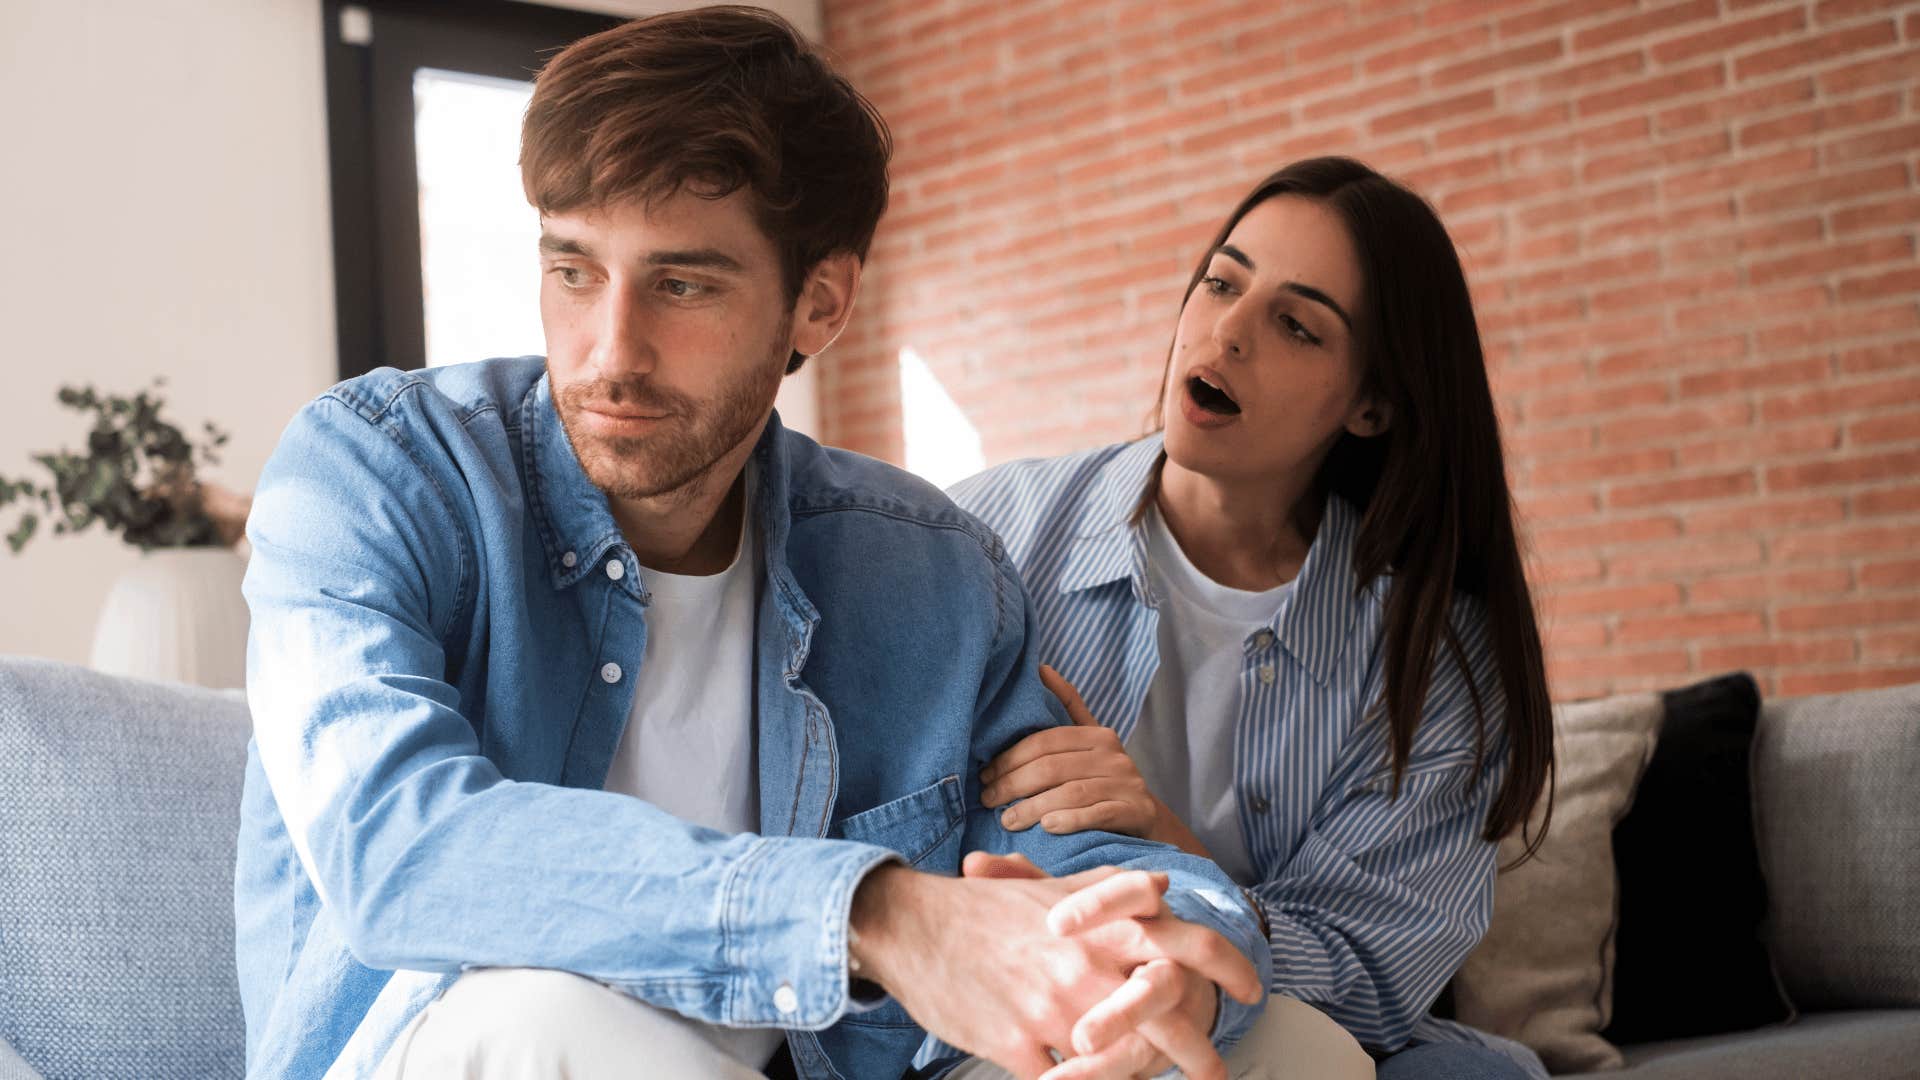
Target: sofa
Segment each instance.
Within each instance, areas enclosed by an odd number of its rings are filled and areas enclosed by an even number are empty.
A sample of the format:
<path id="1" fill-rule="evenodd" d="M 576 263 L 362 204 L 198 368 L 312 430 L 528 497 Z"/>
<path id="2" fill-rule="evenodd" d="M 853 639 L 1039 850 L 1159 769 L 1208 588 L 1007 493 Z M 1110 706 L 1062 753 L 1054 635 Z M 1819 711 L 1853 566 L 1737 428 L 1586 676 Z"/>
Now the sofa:
<path id="1" fill-rule="evenodd" d="M 241 694 L 120 678 L 44 660 L 0 656 L 0 1080 L 210 1080 L 244 1075 L 243 1026 L 234 973 L 231 879 L 249 717 Z M 1767 703 L 1754 746 L 1754 798 L 1770 892 L 1782 917 L 1770 930 L 1785 987 L 1801 1009 L 1796 1021 L 1756 1031 L 1625 1048 L 1629 1068 L 1604 1075 L 1642 1080 L 1846 1076 L 1860 1080 L 1920 1076 L 1920 964 L 1911 964 L 1920 935 L 1920 747 L 1920 685 Z M 1847 822 L 1866 842 L 1813 843 L 1804 826 L 1810 814 Z"/>

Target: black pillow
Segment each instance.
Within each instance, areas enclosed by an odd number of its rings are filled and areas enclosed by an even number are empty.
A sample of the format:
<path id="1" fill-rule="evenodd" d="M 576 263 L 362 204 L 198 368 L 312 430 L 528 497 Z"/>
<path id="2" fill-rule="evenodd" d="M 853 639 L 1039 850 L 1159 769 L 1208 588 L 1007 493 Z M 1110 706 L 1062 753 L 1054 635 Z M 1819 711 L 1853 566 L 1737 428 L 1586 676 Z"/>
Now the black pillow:
<path id="1" fill-rule="evenodd" d="M 1791 1018 L 1793 1011 L 1779 985 L 1761 934 L 1767 903 L 1753 827 L 1749 764 L 1761 697 L 1752 676 L 1740 672 L 1664 693 L 1665 715 L 1655 753 L 1639 785 L 1632 808 L 1613 833 L 1619 896 L 1612 1022 L 1601 1034 L 1618 1045 L 1751 1029 Z"/>

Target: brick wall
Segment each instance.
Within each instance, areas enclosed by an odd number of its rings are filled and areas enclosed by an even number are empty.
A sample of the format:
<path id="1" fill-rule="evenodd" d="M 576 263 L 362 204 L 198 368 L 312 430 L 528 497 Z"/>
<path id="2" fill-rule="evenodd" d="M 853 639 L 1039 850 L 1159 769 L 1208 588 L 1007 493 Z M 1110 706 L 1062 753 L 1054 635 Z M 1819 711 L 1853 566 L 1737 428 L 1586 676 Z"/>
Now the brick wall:
<path id="1" fill-rule="evenodd" d="M 1500 402 L 1518 499 L 1533 548 L 1556 697 L 1569 699 L 1749 667 L 1770 693 L 1792 694 L 1920 680 L 1920 187 L 1920 3 L 1721 0 L 1352 0 L 1348 2 L 824 0 L 828 42 L 898 137 L 894 203 L 877 240 L 856 325 L 821 367 L 827 439 L 897 461 L 902 452 L 898 356 L 907 347 L 922 357 L 981 434 L 987 461 L 1068 451 L 1143 432 L 1186 276 L 1214 227 L 1253 180 L 1297 156 L 1348 152 L 1408 182 L 1435 203 L 1463 251 Z"/>

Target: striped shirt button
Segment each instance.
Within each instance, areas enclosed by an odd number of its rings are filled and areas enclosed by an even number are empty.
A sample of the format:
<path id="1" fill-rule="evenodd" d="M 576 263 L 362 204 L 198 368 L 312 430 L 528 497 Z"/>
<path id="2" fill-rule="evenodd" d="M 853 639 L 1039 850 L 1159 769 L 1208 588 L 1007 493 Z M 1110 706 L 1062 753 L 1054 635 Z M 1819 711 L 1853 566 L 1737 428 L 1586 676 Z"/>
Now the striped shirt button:
<path id="1" fill-rule="evenodd" d="M 1275 679 L 1275 666 L 1269 663 L 1260 665 L 1258 672 L 1260 680 L 1263 685 L 1271 686 Z"/>
<path id="2" fill-rule="evenodd" d="M 1267 814 L 1271 808 L 1270 801 L 1265 797 L 1261 795 L 1254 795 L 1249 800 L 1249 808 L 1256 814 Z"/>
<path id="3" fill-rule="evenodd" d="M 1261 649 L 1265 649 L 1271 646 L 1275 640 L 1275 636 L 1271 630 L 1262 629 L 1254 635 L 1253 641 L 1256 648 Z"/>

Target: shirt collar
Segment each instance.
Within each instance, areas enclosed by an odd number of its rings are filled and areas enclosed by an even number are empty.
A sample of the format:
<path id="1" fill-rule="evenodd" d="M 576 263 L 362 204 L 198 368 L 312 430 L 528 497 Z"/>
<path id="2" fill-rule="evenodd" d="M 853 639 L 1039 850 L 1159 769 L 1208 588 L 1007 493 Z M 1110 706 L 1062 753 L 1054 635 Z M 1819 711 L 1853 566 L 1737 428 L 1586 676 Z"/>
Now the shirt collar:
<path id="1" fill-rule="evenodd" d="M 1362 601 L 1351 558 L 1360 527 L 1360 513 L 1342 497 L 1328 495 L 1320 524 L 1294 585 L 1282 601 L 1270 626 L 1281 645 L 1323 685 L 1332 682 Z M 1147 576 L 1144 525 L 1133 516 L 1163 455 L 1163 436 L 1155 434 L 1124 447 L 1103 465 L 1090 486 L 1074 528 L 1071 554 L 1057 586 L 1063 592 L 1076 592 L 1127 579 L 1137 601 L 1148 607 L 1157 607 Z"/>

